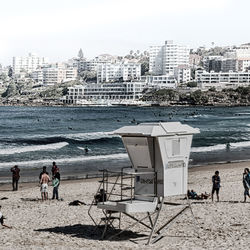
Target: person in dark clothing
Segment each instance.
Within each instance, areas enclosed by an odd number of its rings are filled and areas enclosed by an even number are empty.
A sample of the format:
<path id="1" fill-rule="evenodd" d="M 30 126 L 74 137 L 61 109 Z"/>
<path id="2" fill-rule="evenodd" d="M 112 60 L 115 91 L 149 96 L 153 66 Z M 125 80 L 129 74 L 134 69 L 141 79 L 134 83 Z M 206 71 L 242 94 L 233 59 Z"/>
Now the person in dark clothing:
<path id="1" fill-rule="evenodd" d="M 249 192 L 250 184 L 250 172 L 248 168 L 245 168 L 244 171 L 243 175 L 243 179 L 244 195 L 244 202 L 246 202 L 246 197 L 248 196 L 250 198 Z"/>
<path id="2" fill-rule="evenodd" d="M 17 191 L 18 189 L 18 183 L 20 176 L 20 170 L 16 164 L 12 169 L 11 167 L 12 177 L 12 183 L 13 191 Z"/>
<path id="3" fill-rule="evenodd" d="M 43 166 L 43 169 L 39 176 L 39 183 L 41 179 L 41 178 L 44 172 L 45 173 L 48 175 L 49 175 L 47 171 L 46 170 L 46 166 Z"/>
<path id="4" fill-rule="evenodd" d="M 56 168 L 55 173 L 52 180 L 53 190 L 53 194 L 52 199 L 56 199 L 55 198 L 58 200 L 59 199 L 58 190 L 60 183 L 60 177 L 59 168 Z"/>
<path id="5" fill-rule="evenodd" d="M 219 171 L 215 171 L 215 175 L 212 178 L 212 184 L 213 182 L 212 191 L 212 202 L 213 200 L 213 196 L 216 191 L 217 200 L 219 203 L 219 191 L 221 186 L 220 184 L 220 180 Z"/>
<path id="6" fill-rule="evenodd" d="M 55 161 L 54 163 L 53 161 L 51 170 L 52 174 L 52 176 L 53 178 L 56 172 L 57 167 L 58 168 Z"/>
<path id="7" fill-rule="evenodd" d="M 100 189 L 99 193 L 97 195 L 96 194 L 94 198 L 95 200 L 96 205 L 98 202 L 103 202 L 107 201 L 107 197 L 106 193 L 104 189 Z"/>

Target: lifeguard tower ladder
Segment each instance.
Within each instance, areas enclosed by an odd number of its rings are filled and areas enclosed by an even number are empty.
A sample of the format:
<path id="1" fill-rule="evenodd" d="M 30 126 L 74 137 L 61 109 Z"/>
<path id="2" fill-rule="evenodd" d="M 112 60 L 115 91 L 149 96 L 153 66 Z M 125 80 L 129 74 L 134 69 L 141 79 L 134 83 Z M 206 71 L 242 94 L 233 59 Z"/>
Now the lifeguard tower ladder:
<path id="1" fill-rule="evenodd" d="M 119 220 L 119 229 L 121 224 L 121 214 L 128 216 L 136 222 L 118 233 L 110 237 L 110 239 L 139 223 L 151 230 L 147 240 L 147 244 L 154 243 L 160 239 L 165 228 L 189 206 L 185 206 L 180 212 L 164 224 L 160 228 L 156 229 L 158 220 L 165 197 L 176 195 L 186 195 L 187 191 L 188 164 L 193 134 L 199 133 L 199 129 L 196 129 L 178 122 L 170 122 L 166 123 L 147 123 L 134 126 L 125 126 L 113 132 L 120 135 L 127 151 L 132 164 L 132 168 L 124 168 L 119 172 L 103 170 L 103 178 L 99 186 L 97 193 L 102 189 L 102 193 L 103 197 L 102 201 L 97 203 L 97 208 L 102 209 L 104 216 L 98 224 L 90 212 L 92 204 L 89 209 L 89 215 L 97 227 L 102 222 L 106 223 L 102 236 L 104 239 L 108 226 L 113 226 L 115 220 Z M 131 214 L 144 213 L 147 215 L 141 219 L 136 218 Z M 147 219 L 149 220 L 149 224 L 143 222 Z M 120 215 L 116 217 L 112 215 L 116 214 L 115 213 Z M 157 236 L 152 240 L 154 233 Z"/>

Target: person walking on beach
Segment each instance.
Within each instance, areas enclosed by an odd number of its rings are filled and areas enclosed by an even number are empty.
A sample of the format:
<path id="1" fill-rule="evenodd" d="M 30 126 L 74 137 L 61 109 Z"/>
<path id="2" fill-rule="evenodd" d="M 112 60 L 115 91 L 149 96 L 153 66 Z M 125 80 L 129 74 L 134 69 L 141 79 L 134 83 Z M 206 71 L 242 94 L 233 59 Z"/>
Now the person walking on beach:
<path id="1" fill-rule="evenodd" d="M 16 164 L 15 166 L 11 168 L 12 176 L 12 183 L 13 191 L 17 191 L 18 189 L 18 183 L 20 176 L 20 170 Z"/>
<path id="2" fill-rule="evenodd" d="M 40 183 L 41 185 L 41 189 L 42 201 L 47 200 L 48 198 L 48 184 L 50 180 L 50 178 L 48 174 L 47 173 L 43 173 L 41 177 Z"/>
<path id="3" fill-rule="evenodd" d="M 220 180 L 219 171 L 215 171 L 215 174 L 212 178 L 213 187 L 212 188 L 212 202 L 213 200 L 213 196 L 216 191 L 217 200 L 219 203 L 219 194 L 220 184 Z"/>
<path id="4" fill-rule="evenodd" d="M 250 184 L 250 173 L 249 168 L 245 168 L 244 171 L 243 175 L 243 179 L 244 195 L 244 202 L 246 202 L 246 197 L 248 196 L 250 198 L 249 192 Z"/>
<path id="5" fill-rule="evenodd" d="M 1 211 L 1 205 L 0 207 L 0 221 L 1 225 L 7 228 L 11 229 L 12 227 L 5 224 L 4 223 L 4 219 L 5 219 Z"/>
<path id="6" fill-rule="evenodd" d="M 59 168 L 57 168 L 54 176 L 52 181 L 53 189 L 53 194 L 52 199 L 55 199 L 55 197 L 58 201 L 59 197 L 58 194 L 58 190 L 60 182 L 60 177 Z"/>

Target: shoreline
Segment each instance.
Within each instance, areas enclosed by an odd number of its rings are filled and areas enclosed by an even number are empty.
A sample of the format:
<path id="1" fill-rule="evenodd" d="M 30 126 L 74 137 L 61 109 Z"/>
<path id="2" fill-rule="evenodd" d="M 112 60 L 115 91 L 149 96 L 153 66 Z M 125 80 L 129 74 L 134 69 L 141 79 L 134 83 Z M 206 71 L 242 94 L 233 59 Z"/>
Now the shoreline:
<path id="1" fill-rule="evenodd" d="M 179 104 L 173 104 L 159 103 L 149 104 L 145 102 L 146 103 L 138 104 L 122 104 L 100 105 L 90 104 L 86 105 L 80 104 L 73 104 L 53 103 L 31 103 L 27 104 L 21 103 L 6 104 L 0 103 L 0 107 L 138 107 L 145 108 L 150 107 L 148 108 L 155 107 L 205 107 L 249 107 L 250 103 L 244 103 L 238 104 L 230 103 L 216 103 L 204 105 L 198 104 L 185 104 L 187 103 Z"/>
<path id="2" fill-rule="evenodd" d="M 61 172 L 61 178 L 63 182 L 79 181 L 86 180 L 90 180 L 97 179 L 102 177 L 102 174 L 98 171 L 84 171 L 74 172 L 74 170 L 70 171 L 73 168 L 68 168 L 66 172 L 64 171 Z M 234 165 L 241 165 L 250 168 L 250 158 L 245 160 L 224 161 L 218 162 L 208 162 L 203 164 L 199 164 L 195 165 L 189 164 L 189 168 L 188 168 L 190 172 L 197 171 L 204 169 L 205 171 L 209 169 L 214 169 L 214 166 L 217 166 L 217 168 L 221 168 L 219 167 L 226 168 L 231 167 Z M 38 168 L 34 169 L 35 168 L 31 169 L 22 169 L 21 173 L 21 177 L 19 183 L 23 185 L 29 184 L 32 183 L 38 183 L 38 178 L 40 171 L 41 173 L 42 168 Z M 0 182 L 0 188 L 5 185 L 10 185 L 12 182 L 12 177 L 11 173 L 8 168 L 4 170 L 0 171 L 1 175 Z M 120 171 L 120 168 L 117 168 L 116 171 Z M 104 168 L 102 169 L 106 169 L 108 168 Z M 50 170 L 49 173 L 50 175 Z"/>
<path id="3" fill-rule="evenodd" d="M 190 173 L 209 171 L 220 169 L 224 170 L 227 169 L 235 168 L 239 168 L 241 167 L 242 169 L 247 167 L 250 168 L 250 160 L 241 160 L 239 161 L 223 162 L 211 163 L 203 164 L 199 165 L 189 166 L 188 171 Z M 61 178 L 61 182 L 66 184 L 69 183 L 90 182 L 97 180 L 101 179 L 102 178 L 102 174 L 97 172 L 93 172 L 91 173 L 83 173 L 80 175 L 63 176 L 62 174 Z M 0 190 L 5 189 L 11 185 L 12 185 L 11 173 L 7 172 L 9 173 L 7 177 L 5 178 L 9 181 L 3 182 L 0 181 Z M 31 186 L 33 185 L 31 184 L 37 184 L 39 183 L 38 179 L 37 181 L 33 180 L 25 181 L 20 180 L 19 183 L 22 187 L 27 188 Z M 119 171 L 119 169 L 116 170 Z M 34 176 L 33 174 L 32 177 Z"/>

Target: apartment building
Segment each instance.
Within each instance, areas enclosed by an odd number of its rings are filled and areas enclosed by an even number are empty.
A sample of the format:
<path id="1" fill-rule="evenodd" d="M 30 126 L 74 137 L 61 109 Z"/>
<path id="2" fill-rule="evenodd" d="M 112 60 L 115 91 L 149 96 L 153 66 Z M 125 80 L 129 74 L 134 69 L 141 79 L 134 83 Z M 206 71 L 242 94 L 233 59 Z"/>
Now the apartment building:
<path id="1" fill-rule="evenodd" d="M 95 101 L 96 100 L 137 100 L 142 97 L 142 92 L 144 88 L 144 84 L 141 82 L 125 82 L 123 83 L 104 83 L 106 84 L 95 83 L 84 85 L 77 85 L 73 87 L 68 87 L 68 93 L 63 102 L 76 104 L 81 102 L 83 100 Z"/>
<path id="2" fill-rule="evenodd" d="M 163 46 L 151 46 L 149 49 L 149 72 L 154 75 L 163 75 L 174 74 L 174 70 L 180 65 L 184 65 L 188 66 L 189 64 L 189 49 L 185 46 L 180 45 L 176 44 L 171 40 L 167 40 Z"/>
<path id="3" fill-rule="evenodd" d="M 141 75 L 141 64 L 137 63 L 125 62 L 113 63 L 108 62 L 104 63 L 99 63 L 97 66 L 97 82 L 107 82 L 122 81 L 126 81 L 130 80 L 139 79 Z"/>
<path id="4" fill-rule="evenodd" d="M 141 81 L 145 82 L 145 86 L 148 88 L 159 89 L 166 88 L 175 89 L 177 86 L 177 82 L 176 78 L 172 75 L 163 75 L 155 76 L 150 75 L 146 76 L 142 76 L 141 78 Z"/>
<path id="5" fill-rule="evenodd" d="M 197 82 L 199 87 L 203 89 L 205 88 L 209 88 L 214 87 L 218 89 L 229 88 L 236 88 L 240 86 L 248 86 L 250 83 L 250 71 L 248 72 L 216 72 L 210 71 L 212 72 L 207 72 L 202 70 L 198 70 L 195 77 L 196 81 Z"/>
<path id="6" fill-rule="evenodd" d="M 71 67 L 62 66 L 56 65 L 50 65 L 52 66 L 44 67 L 43 67 L 35 71 L 31 74 L 31 78 L 35 80 L 35 81 L 44 85 L 44 86 L 48 86 L 62 83 L 63 82 L 71 81 L 72 80 L 76 80 L 77 76 L 77 68 Z"/>
<path id="7" fill-rule="evenodd" d="M 22 71 L 24 71 L 28 73 L 31 73 L 37 69 L 37 68 L 45 66 L 48 64 L 48 59 L 45 57 L 39 57 L 35 54 L 33 53 L 29 53 L 28 56 L 20 57 L 13 57 L 13 74 L 18 74 Z"/>
<path id="8" fill-rule="evenodd" d="M 180 84 L 187 83 L 191 81 L 191 71 L 190 67 L 189 67 L 185 65 L 180 65 L 176 68 L 175 69 L 174 73 L 175 79 L 176 79 L 178 84 Z"/>

